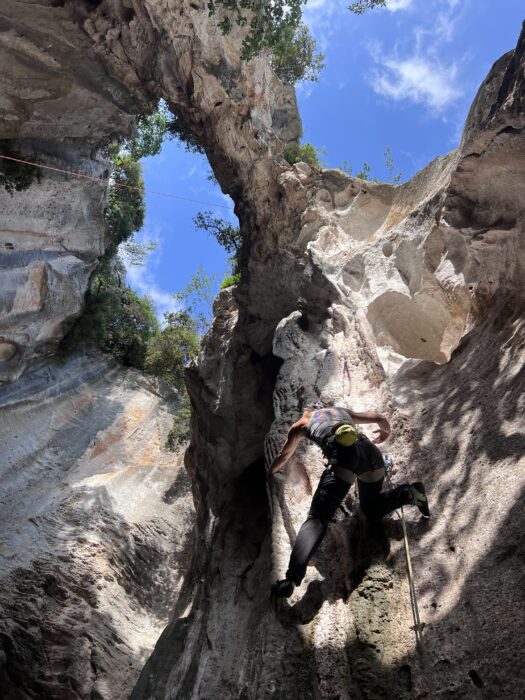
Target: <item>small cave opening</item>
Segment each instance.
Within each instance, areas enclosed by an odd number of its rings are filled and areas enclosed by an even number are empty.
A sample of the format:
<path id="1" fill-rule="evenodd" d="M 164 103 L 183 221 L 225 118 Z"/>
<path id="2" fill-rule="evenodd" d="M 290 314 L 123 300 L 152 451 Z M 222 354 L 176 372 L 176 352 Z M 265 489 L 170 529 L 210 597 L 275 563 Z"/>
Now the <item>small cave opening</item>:
<path id="1" fill-rule="evenodd" d="M 475 687 L 480 688 L 480 689 L 484 687 L 484 683 L 480 676 L 476 670 L 473 669 L 468 672 L 468 674 L 471 680 Z"/>

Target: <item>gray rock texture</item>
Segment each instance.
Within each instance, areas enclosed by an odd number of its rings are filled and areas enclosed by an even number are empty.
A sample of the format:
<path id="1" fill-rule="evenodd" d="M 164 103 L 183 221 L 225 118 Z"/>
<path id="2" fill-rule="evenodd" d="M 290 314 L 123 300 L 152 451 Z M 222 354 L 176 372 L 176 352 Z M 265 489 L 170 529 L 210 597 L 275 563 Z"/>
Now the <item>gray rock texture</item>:
<path id="1" fill-rule="evenodd" d="M 268 171 L 271 153 L 283 151 L 281 140 L 291 140 L 301 134 L 293 89 L 279 84 L 265 57 L 246 64 L 239 61 L 239 28 L 225 41 L 214 20 L 209 20 L 205 2 L 182 3 L 177 0 L 5 0 L 0 9 L 0 61 L 5 68 L 0 77 L 0 147 L 25 159 L 92 176 L 108 178 L 110 170 L 101 150 L 112 136 L 130 133 L 133 116 L 152 110 L 159 97 L 165 97 L 174 111 L 184 117 L 204 146 L 222 185 L 240 201 L 244 183 L 254 169 L 265 183 L 272 181 Z M 102 217 L 107 187 L 103 183 L 91 182 L 44 170 L 40 180 L 27 191 L 10 195 L 0 190 L 0 263 L 4 272 L 0 284 L 0 382 L 17 378 L 31 358 L 52 353 L 71 322 L 80 314 L 89 276 L 106 246 Z M 253 158 L 256 153 L 266 155 L 260 164 Z"/>
<path id="2" fill-rule="evenodd" d="M 64 365 L 44 365 L 31 369 L 16 383 L 0 389 L 0 439 L 2 446 L 0 501 L 0 681 L 3 698 L 11 700 L 26 698 L 127 698 L 143 664 L 165 624 L 191 558 L 194 513 L 190 482 L 181 457 L 162 448 L 174 414 L 174 398 L 155 382 L 145 380 L 139 373 L 110 366 L 101 356 L 93 355 L 70 360 Z"/>
<path id="3" fill-rule="evenodd" d="M 522 697 L 525 688 L 515 660 L 522 626 L 523 495 L 523 257 L 525 162 L 523 95 L 524 37 L 514 52 L 499 60 L 478 92 L 459 150 L 435 161 L 405 184 L 397 187 L 358 181 L 338 171 L 316 171 L 303 164 L 274 171 L 278 197 L 254 203 L 255 227 L 247 228 L 242 284 L 233 293 L 225 291 L 217 303 L 215 323 L 187 380 L 194 405 L 193 440 L 185 458 L 198 490 L 198 528 L 202 540 L 190 580 L 135 689 L 132 698 L 429 698 Z M 417 510 L 405 509 L 424 631 L 420 649 L 415 642 L 400 523 L 395 515 L 385 521 L 385 537 L 370 537 L 354 497 L 347 503 L 352 516 L 333 523 L 300 588 L 274 610 L 268 599 L 270 582 L 285 575 L 290 551 L 323 467 L 317 448 L 302 446 L 289 463 L 285 479 L 275 481 L 267 498 L 264 469 L 282 446 L 288 426 L 315 397 L 387 412 L 394 432 L 385 448 L 395 459 L 394 482 L 422 479 L 427 483 L 434 517 L 429 523 L 419 522 Z"/>
<path id="4" fill-rule="evenodd" d="M 207 16 L 204 3 L 171 0 L 7 0 L 0 11 L 2 39 L 22 77 L 29 58 L 41 52 L 76 95 L 76 47 L 83 47 L 87 70 L 79 72 L 97 79 L 84 88 L 103 111 L 94 139 L 86 135 L 85 116 L 90 112 L 81 101 L 52 135 L 44 128 L 53 100 L 36 93 L 36 80 L 20 95 L 11 76 L 3 94 L 15 96 L 4 110 L 4 135 L 34 148 L 32 139 L 51 139 L 50 151 L 60 155 L 83 119 L 78 154 L 90 154 L 93 169 L 113 114 L 124 130 L 131 116 L 162 95 L 201 140 L 224 191 L 233 196 L 245 243 L 241 252 L 242 283 L 217 298 L 213 325 L 196 364 L 187 372 L 193 410 L 192 441 L 186 455 L 198 517 L 192 561 L 168 622 L 132 693 L 133 698 L 522 698 L 525 692 L 517 658 L 522 644 L 524 35 L 514 51 L 500 59 L 475 98 L 459 150 L 436 160 L 401 187 L 358 181 L 339 171 L 317 171 L 303 164 L 290 167 L 281 158 L 283 144 L 300 133 L 293 92 L 276 81 L 265 56 L 244 65 L 237 58 L 240 28 L 225 39 Z M 425 526 L 407 509 L 407 520 L 424 623 L 422 650 L 415 647 L 399 521 L 393 516 L 385 526 L 390 551 L 385 555 L 385 539 L 370 538 L 355 499 L 348 503 L 352 516 L 332 524 L 301 588 L 276 610 L 268 602 L 269 583 L 283 575 L 293 541 L 323 467 L 319 453 L 304 445 L 290 462 L 285 480 L 266 487 L 266 468 L 281 446 L 289 423 L 317 396 L 351 404 L 356 409 L 377 408 L 390 415 L 394 433 L 387 447 L 396 465 L 396 482 L 422 477 L 429 486 L 433 519 Z M 62 323 L 75 309 L 45 305 L 44 282 L 54 276 L 32 239 L 24 265 L 18 247 L 25 224 L 9 224 L 18 235 L 7 247 L 6 322 L 0 340 L 5 379 L 18 375 L 29 358 L 46 350 L 44 323 Z M 16 647 L 16 659 L 29 659 L 35 683 L 45 683 L 50 672 L 56 686 L 34 686 L 41 696 L 90 697 L 89 638 L 83 653 L 67 664 L 58 650 L 66 632 L 59 617 L 77 608 L 59 604 L 57 608 L 20 603 L 21 584 L 32 579 L 26 572 L 10 589 L 6 604 L 15 623 L 23 612 L 20 634 L 8 633 L 5 653 Z M 101 660 L 95 666 L 106 679 L 94 691 L 108 697 L 129 691 L 140 654 L 140 635 L 129 620 L 125 625 L 131 640 L 115 664 L 110 634 L 100 633 L 99 619 L 85 622 L 91 639 L 100 634 Z M 77 243 L 85 266 L 66 278 L 78 285 L 75 308 L 79 310 L 90 267 L 104 246 L 96 235 Z M 28 523 L 20 527 L 19 544 L 7 553 L 23 559 L 23 543 L 50 567 L 57 565 L 61 539 L 32 546 Z M 50 665 L 41 660 L 33 632 L 45 626 L 53 640 Z M 54 229 L 62 216 L 69 231 L 67 200 L 59 198 L 51 217 Z M 32 457 L 28 490 L 48 487 Z M 71 580 L 93 570 L 94 585 L 104 585 L 84 554 Z M 108 616 L 125 616 L 126 596 L 107 603 Z M 103 201 L 103 191 L 85 187 L 85 208 Z M 12 469 L 5 481 L 9 495 L 17 492 L 18 477 Z M 58 25 L 75 47 L 60 53 Z M 97 529 L 114 522 L 106 510 L 97 519 Z M 114 469 L 121 452 L 109 453 L 105 469 Z M 75 527 L 58 515 L 54 531 Z M 52 504 L 59 498 L 56 488 L 43 495 Z M 100 213 L 84 217 L 86 232 Z M 53 434 L 60 444 L 69 422 Z M 86 469 L 79 454 L 72 471 Z M 13 455 L 25 441 L 13 437 Z M 125 662 L 133 665 L 133 674 L 124 674 Z"/>

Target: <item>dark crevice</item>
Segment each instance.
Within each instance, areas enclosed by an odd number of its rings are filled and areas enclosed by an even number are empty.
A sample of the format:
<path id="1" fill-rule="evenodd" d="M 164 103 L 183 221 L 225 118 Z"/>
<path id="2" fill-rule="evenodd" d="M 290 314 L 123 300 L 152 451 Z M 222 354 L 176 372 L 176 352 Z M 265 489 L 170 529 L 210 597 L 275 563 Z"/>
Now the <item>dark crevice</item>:
<path id="1" fill-rule="evenodd" d="M 468 674 L 473 684 L 478 688 L 483 688 L 484 684 L 482 680 L 476 670 L 469 670 Z"/>

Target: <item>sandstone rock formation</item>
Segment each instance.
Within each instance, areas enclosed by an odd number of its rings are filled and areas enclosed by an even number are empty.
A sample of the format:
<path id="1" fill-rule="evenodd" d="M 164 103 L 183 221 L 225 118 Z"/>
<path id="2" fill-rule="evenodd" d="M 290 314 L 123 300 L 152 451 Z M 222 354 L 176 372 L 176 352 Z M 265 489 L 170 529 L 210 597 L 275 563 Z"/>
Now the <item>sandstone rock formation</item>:
<path id="1" fill-rule="evenodd" d="M 87 356 L 70 360 L 67 364 L 35 367 L 16 383 L 3 389 L 0 401 L 0 438 L 2 445 L 0 501 L 0 578 L 1 582 L 0 617 L 0 678 L 3 698 L 17 700 L 27 697 L 125 698 L 130 690 L 165 623 L 191 558 L 193 510 L 190 482 L 179 455 L 167 452 L 162 446 L 172 422 L 173 400 L 154 382 L 144 380 L 138 372 L 111 367 L 101 356 Z"/>
<path id="2" fill-rule="evenodd" d="M 17 118 L 2 118 L 0 131 L 12 139 L 51 139 L 52 152 L 61 154 L 88 110 L 71 108 L 52 135 L 43 128 L 55 102 L 36 92 L 36 83 L 62 76 L 72 92 L 103 105 L 94 139 L 81 130 L 75 147 L 93 156 L 91 168 L 101 168 L 96 149 L 114 113 L 117 129 L 158 96 L 164 97 L 201 140 L 224 191 L 234 198 L 244 238 L 241 286 L 223 292 L 216 303 L 214 324 L 187 379 L 193 406 L 192 442 L 186 456 L 196 501 L 197 519 L 194 555 L 170 619 L 133 692 L 133 698 L 419 698 L 522 697 L 525 689 L 515 662 L 523 623 L 520 562 L 523 558 L 522 471 L 523 305 L 524 151 L 524 39 L 494 66 L 471 108 L 460 148 L 398 187 L 362 182 L 337 171 L 318 172 L 302 164 L 289 168 L 282 158 L 282 144 L 300 131 L 292 92 L 279 84 L 264 57 L 242 65 L 238 58 L 238 34 L 223 38 L 201 3 L 171 0 L 5 1 L 0 11 L 4 45 L 15 55 L 13 74 L 3 85 Z M 396 464 L 396 481 L 422 476 L 429 486 L 435 518 L 426 528 L 409 512 L 408 516 L 424 631 L 423 651 L 415 649 L 399 525 L 394 517 L 387 526 L 391 549 L 387 559 L 369 540 L 355 503 L 350 518 L 333 524 L 302 588 L 275 612 L 268 602 L 269 583 L 284 572 L 291 545 L 323 465 L 314 449 L 302 448 L 290 465 L 288 479 L 267 491 L 264 470 L 283 442 L 286 427 L 308 401 L 319 395 L 359 407 L 378 407 L 390 413 L 395 433 L 388 447 Z M 77 290 L 74 305 L 46 304 L 43 283 L 55 275 L 42 261 L 56 258 L 56 233 L 40 255 L 33 235 L 23 261 L 14 245 L 37 226 L 14 219 L 28 197 L 20 193 L 8 228 L 6 265 L 19 268 L 7 286 L 1 351 L 5 378 L 17 377 L 27 359 L 48 349 L 61 332 L 53 327 L 78 312 L 89 269 L 102 247 L 96 214 L 85 211 L 104 193 L 78 188 L 87 230 L 93 221 L 92 237 L 82 238 Z M 86 60 L 81 76 L 99 75 L 91 84 L 75 77 L 75 53 L 54 40 L 58 25 Z M 43 80 L 28 80 L 24 94 L 17 92 L 28 56 L 37 56 Z M 51 231 L 71 229 L 66 203 L 58 199 Z M 131 681 L 109 667 L 103 672 L 123 694 Z M 53 619 L 50 628 L 59 640 L 63 628 Z M 75 679 L 87 677 L 84 667 L 70 672 Z M 77 170 L 83 165 L 73 156 L 67 162 Z M 15 658 L 23 658 L 25 640 L 21 641 Z M 103 697 L 113 697 L 100 685 L 95 688 Z M 39 612 L 31 621 L 50 618 Z"/>

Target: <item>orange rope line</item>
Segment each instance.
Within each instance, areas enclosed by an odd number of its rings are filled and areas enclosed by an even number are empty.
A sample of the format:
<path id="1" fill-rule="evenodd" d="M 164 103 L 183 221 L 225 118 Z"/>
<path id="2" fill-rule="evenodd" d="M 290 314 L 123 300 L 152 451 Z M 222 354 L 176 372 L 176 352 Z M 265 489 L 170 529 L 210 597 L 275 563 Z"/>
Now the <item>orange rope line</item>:
<path id="1" fill-rule="evenodd" d="M 67 170 L 30 161 L 20 159 L 10 156 L 0 155 L 0 159 L 12 161 L 23 164 L 29 165 L 56 172 L 62 173 L 76 177 L 106 184 L 110 184 L 111 180 Z M 159 191 L 149 190 L 135 186 L 129 185 L 122 183 L 113 183 L 113 186 L 135 190 L 146 194 L 146 193 L 189 202 L 209 206 L 230 209 L 227 205 L 210 203 L 205 201 L 193 199 Z"/>

